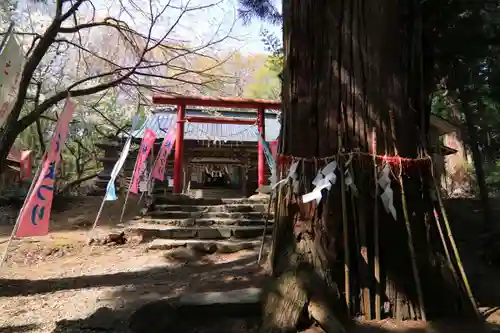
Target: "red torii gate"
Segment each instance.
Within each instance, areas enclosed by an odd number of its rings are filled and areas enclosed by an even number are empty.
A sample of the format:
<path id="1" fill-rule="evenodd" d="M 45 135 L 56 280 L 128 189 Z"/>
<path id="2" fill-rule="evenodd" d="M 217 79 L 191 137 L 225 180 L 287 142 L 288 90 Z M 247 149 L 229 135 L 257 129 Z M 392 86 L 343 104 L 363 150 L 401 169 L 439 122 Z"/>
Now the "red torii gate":
<path id="1" fill-rule="evenodd" d="M 244 125 L 252 125 L 256 122 L 254 120 L 223 117 L 215 117 L 185 116 L 185 112 L 186 106 L 198 106 L 249 109 L 257 109 L 257 124 L 259 133 L 265 138 L 265 109 L 280 110 L 282 102 L 278 101 L 251 99 L 229 98 L 192 97 L 182 96 L 177 97 L 169 96 L 153 96 L 153 103 L 164 105 L 177 105 L 177 121 L 174 166 L 173 193 L 179 193 L 183 190 L 181 188 L 184 136 L 184 125 L 185 121 L 201 123 L 235 124 Z M 265 158 L 262 144 L 258 139 L 258 187 L 265 185 Z"/>

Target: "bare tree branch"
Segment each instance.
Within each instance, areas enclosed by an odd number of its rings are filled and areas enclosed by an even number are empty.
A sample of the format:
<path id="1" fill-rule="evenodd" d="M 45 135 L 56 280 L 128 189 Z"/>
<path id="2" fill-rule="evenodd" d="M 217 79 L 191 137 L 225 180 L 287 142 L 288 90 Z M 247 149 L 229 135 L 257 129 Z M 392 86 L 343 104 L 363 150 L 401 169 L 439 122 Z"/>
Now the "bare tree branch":
<path id="1" fill-rule="evenodd" d="M 188 13 L 205 10 L 218 5 L 221 1 L 193 7 L 189 1 L 180 7 L 172 5 L 170 0 L 165 3 L 149 1 L 148 7 L 131 0 L 127 0 L 135 14 L 129 11 L 121 0 L 120 13 L 127 13 L 131 19 L 135 16 L 146 22 L 138 31 L 133 28 L 119 16 L 115 17 L 108 13 L 107 17 L 96 22 L 96 10 L 92 0 L 56 0 L 54 6 L 56 12 L 44 31 L 32 28 L 30 32 L 23 31 L 17 33 L 29 44 L 27 58 L 21 76 L 17 97 L 4 129 L 0 130 L 0 169 L 2 168 L 1 155 L 5 153 L 6 145 L 11 144 L 17 135 L 42 117 L 54 121 L 52 117 L 43 114 L 69 96 L 77 98 L 103 92 L 115 87 L 134 88 L 141 94 L 140 90 L 171 92 L 181 86 L 187 85 L 197 89 L 202 86 L 212 85 L 222 78 L 211 73 L 218 66 L 229 58 L 220 60 L 204 51 L 232 37 L 232 25 L 226 35 L 221 35 L 221 24 L 215 31 L 213 37 L 206 42 L 196 46 L 191 45 L 187 46 L 171 38 L 175 30 Z M 20 119 L 19 117 L 29 95 L 35 95 L 29 86 L 33 82 L 38 82 L 44 86 L 40 103 L 30 112 Z M 159 35 L 157 27 L 164 22 L 162 16 L 170 14 L 173 9 L 176 15 Z M 190 65 L 193 56 L 211 62 L 202 68 Z M 84 3 L 89 4 L 90 21 L 83 22 Z M 98 47 L 92 41 L 98 38 L 100 32 L 104 32 L 103 41 L 97 41 Z M 93 105 L 92 110 L 99 113 L 98 108 Z M 116 123 L 114 127 L 123 130 Z M 112 120 L 106 120 L 112 124 Z"/>
<path id="2" fill-rule="evenodd" d="M 60 16 L 58 15 L 56 15 L 56 17 L 60 23 L 61 23 L 70 17 L 75 13 L 77 12 L 79 8 L 86 0 L 76 0 L 76 1 L 70 9 L 64 14 Z"/>

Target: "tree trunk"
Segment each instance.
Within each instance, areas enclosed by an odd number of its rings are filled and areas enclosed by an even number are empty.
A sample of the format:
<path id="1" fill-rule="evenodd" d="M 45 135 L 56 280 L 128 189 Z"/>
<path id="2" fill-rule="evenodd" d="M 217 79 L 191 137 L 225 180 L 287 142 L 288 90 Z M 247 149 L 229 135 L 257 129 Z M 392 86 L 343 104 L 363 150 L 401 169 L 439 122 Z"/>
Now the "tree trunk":
<path id="1" fill-rule="evenodd" d="M 21 127 L 19 123 L 15 121 L 10 121 L 10 116 L 6 120 L 5 126 L 0 132 L 0 174 L 2 173 L 7 165 L 7 157 L 16 139 L 21 132 L 20 127 Z"/>
<path id="2" fill-rule="evenodd" d="M 456 293 L 447 293 L 456 286 L 446 280 L 448 271 L 442 261 L 442 249 L 435 241 L 437 234 L 429 219 L 433 210 L 429 187 L 430 163 L 424 159 L 413 163 L 405 162 L 400 168 L 398 160 L 391 160 L 391 170 L 396 176 L 401 172 L 406 194 L 402 194 L 398 177 L 393 178 L 394 204 L 397 210 L 397 221 L 385 210 L 375 192 L 373 156 L 358 154 L 371 152 L 373 143 L 378 153 L 416 158 L 424 155 L 429 117 L 423 79 L 421 22 L 419 18 L 419 1 L 414 5 L 407 1 L 283 0 L 285 65 L 283 76 L 283 118 L 279 154 L 300 161 L 297 172 L 300 178 L 281 189 L 277 206 L 271 261 L 272 271 L 275 278 L 268 287 L 264 300 L 264 332 L 282 332 L 310 323 L 311 317 L 327 332 L 341 331 L 340 323 L 348 324 L 350 317 L 362 313 L 359 296 L 366 286 L 357 267 L 364 265 L 371 274 L 368 287 L 376 293 L 382 293 L 380 307 L 371 312 L 387 316 L 397 311 L 401 318 L 424 317 L 423 306 L 429 319 L 453 312 Z M 301 196 L 312 189 L 311 183 L 318 169 L 325 165 L 324 157 L 336 155 L 341 149 L 356 154 L 352 161 L 355 184 L 359 190 L 353 206 L 344 196 L 347 191 L 341 192 L 340 176 L 329 192 L 323 189 L 323 198 L 319 204 L 302 202 Z M 375 244 L 380 244 L 380 276 L 378 282 L 374 275 Z M 354 237 L 362 228 L 369 237 L 365 244 L 360 244 L 362 237 Z M 349 157 L 341 156 L 336 159 L 342 166 Z M 370 134 L 373 127 L 376 133 L 376 145 Z M 377 158 L 379 173 L 384 160 Z M 375 229 L 375 220 L 380 221 L 381 229 Z M 288 174 L 288 167 L 282 164 L 283 174 Z M 367 304 L 374 308 L 375 303 L 372 297 Z M 378 233 L 381 239 L 374 240 L 373 235 Z M 403 210 L 403 201 L 406 205 L 407 215 Z M 392 298 L 382 292 L 388 290 Z M 412 234 L 408 237 L 408 225 Z"/>
<path id="3" fill-rule="evenodd" d="M 45 153 L 46 149 L 41 123 L 40 119 L 36 119 L 36 126 L 40 147 L 42 153 Z M 37 83 L 36 88 L 36 92 L 34 106 L 34 110 L 38 107 L 40 100 L 41 87 L 41 83 Z"/>
<path id="4" fill-rule="evenodd" d="M 483 208 L 483 216 L 485 229 L 490 228 L 491 218 L 491 209 L 489 201 L 489 197 L 488 188 L 486 184 L 484 168 L 483 167 L 483 155 L 479 147 L 479 139 L 474 119 L 474 115 L 471 109 L 468 101 L 464 100 L 462 104 L 467 129 L 469 145 L 471 150 L 475 173 L 479 191 L 479 195 Z"/>

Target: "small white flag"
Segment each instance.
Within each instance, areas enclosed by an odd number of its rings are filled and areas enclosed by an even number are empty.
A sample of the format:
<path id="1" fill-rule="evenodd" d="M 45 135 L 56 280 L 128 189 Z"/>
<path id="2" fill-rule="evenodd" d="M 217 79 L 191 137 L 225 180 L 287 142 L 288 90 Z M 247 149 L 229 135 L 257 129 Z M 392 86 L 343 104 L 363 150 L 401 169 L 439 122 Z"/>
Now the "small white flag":
<path id="1" fill-rule="evenodd" d="M 352 194 L 356 196 L 358 195 L 358 191 L 357 188 L 349 171 L 347 170 L 345 174 L 345 185 L 351 190 Z"/>
<path id="2" fill-rule="evenodd" d="M 283 184 L 289 180 L 290 179 L 291 179 L 295 182 L 298 179 L 297 170 L 299 162 L 300 161 L 296 161 L 291 164 L 287 177 L 286 177 L 273 185 L 273 190 L 279 185 Z"/>
<path id="3" fill-rule="evenodd" d="M 307 203 L 315 199 L 318 205 L 322 198 L 321 191 L 326 188 L 329 191 L 336 182 L 336 178 L 335 171 L 337 167 L 337 163 L 334 161 L 332 161 L 323 168 L 316 176 L 312 182 L 313 185 L 315 185 L 314 189 L 310 192 L 302 196 L 303 203 Z"/>
<path id="4" fill-rule="evenodd" d="M 383 168 L 381 174 L 380 172 L 378 183 L 382 189 L 384 189 L 390 184 L 390 180 L 389 175 L 390 169 L 388 164 L 385 164 Z"/>
<path id="5" fill-rule="evenodd" d="M 388 164 L 385 164 L 381 173 L 379 177 L 378 183 L 383 190 L 384 190 L 380 197 L 387 213 L 390 213 L 396 221 L 397 217 L 396 210 L 393 203 L 393 192 L 390 186 L 391 182 L 389 175 L 390 169 Z"/>

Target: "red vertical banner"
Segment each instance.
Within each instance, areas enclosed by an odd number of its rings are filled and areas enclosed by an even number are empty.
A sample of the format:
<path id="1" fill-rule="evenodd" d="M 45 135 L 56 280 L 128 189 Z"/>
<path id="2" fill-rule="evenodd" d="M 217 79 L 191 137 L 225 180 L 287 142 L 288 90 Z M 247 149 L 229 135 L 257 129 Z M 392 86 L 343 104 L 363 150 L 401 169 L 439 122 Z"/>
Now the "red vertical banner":
<path id="1" fill-rule="evenodd" d="M 142 140 L 133 174 L 132 176 L 132 180 L 130 188 L 130 192 L 138 194 L 139 190 L 140 172 L 143 168 L 144 163 L 146 160 L 151 150 L 156 138 L 156 134 L 152 130 L 148 128 L 146 130 Z"/>
<path id="2" fill-rule="evenodd" d="M 42 167 L 35 184 L 29 194 L 25 204 L 20 211 L 19 224 L 16 231 L 15 236 L 19 237 L 42 236 L 48 234 L 51 209 L 54 194 L 56 170 L 60 159 L 60 154 L 69 131 L 69 124 L 73 114 L 74 106 L 73 102 L 68 98 L 64 109 L 60 115 L 55 131 L 50 143 L 49 149 L 45 156 L 45 158 L 42 162 Z"/>
<path id="3" fill-rule="evenodd" d="M 158 153 L 158 157 L 155 164 L 152 177 L 158 180 L 163 181 L 166 168 L 167 162 L 168 157 L 174 145 L 176 138 L 176 132 L 173 128 L 164 139 L 161 147 Z"/>

